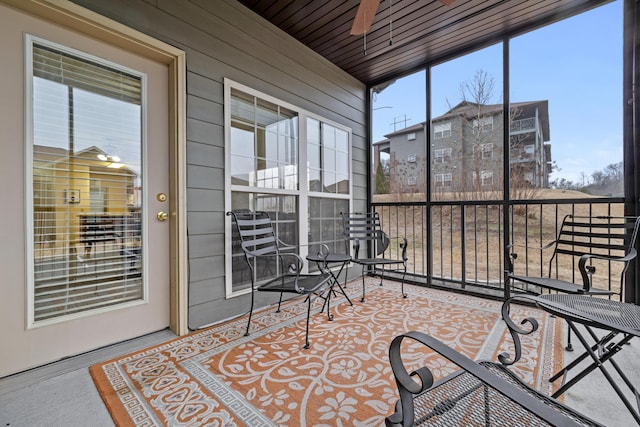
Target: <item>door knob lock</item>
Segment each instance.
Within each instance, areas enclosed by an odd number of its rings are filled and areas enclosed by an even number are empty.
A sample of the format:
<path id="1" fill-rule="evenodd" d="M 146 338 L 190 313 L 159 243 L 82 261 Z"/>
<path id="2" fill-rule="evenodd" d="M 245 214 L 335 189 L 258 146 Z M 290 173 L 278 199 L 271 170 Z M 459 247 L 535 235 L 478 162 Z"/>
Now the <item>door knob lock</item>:
<path id="1" fill-rule="evenodd" d="M 168 214 L 166 212 L 162 211 L 161 211 L 157 213 L 157 219 L 160 221 L 164 221 L 168 219 Z"/>

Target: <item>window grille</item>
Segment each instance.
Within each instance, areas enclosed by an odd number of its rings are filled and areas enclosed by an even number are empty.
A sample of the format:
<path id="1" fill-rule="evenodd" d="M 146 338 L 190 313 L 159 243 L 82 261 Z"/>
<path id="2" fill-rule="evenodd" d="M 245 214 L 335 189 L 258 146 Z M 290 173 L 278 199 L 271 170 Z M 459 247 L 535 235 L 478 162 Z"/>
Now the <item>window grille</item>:
<path id="1" fill-rule="evenodd" d="M 434 139 L 439 139 L 446 138 L 451 136 L 451 122 L 443 122 L 445 123 L 440 123 L 434 124 Z"/>

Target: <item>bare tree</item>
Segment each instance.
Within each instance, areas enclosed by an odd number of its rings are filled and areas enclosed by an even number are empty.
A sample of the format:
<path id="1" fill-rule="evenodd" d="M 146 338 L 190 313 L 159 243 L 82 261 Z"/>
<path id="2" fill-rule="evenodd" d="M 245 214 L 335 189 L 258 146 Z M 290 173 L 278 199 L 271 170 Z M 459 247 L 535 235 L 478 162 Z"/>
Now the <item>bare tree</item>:
<path id="1" fill-rule="evenodd" d="M 480 200 L 500 198 L 504 187 L 503 176 L 503 151 L 504 147 L 503 134 L 503 111 L 499 97 L 495 97 L 495 79 L 487 72 L 481 69 L 476 71 L 472 79 L 461 83 L 459 91 L 461 102 L 450 108 L 449 114 L 452 122 L 459 124 L 451 127 L 452 141 L 449 145 L 452 149 L 450 170 L 455 178 L 447 188 L 434 188 L 436 193 L 440 192 L 440 198 L 445 197 L 445 190 L 454 199 Z M 524 167 L 514 164 L 510 178 L 513 198 L 533 198 L 538 189 L 526 179 Z M 525 133 L 511 133 L 508 143 L 510 152 L 523 156 L 523 143 L 528 139 Z M 509 129 L 512 129 L 512 124 L 524 114 L 520 108 L 512 107 L 509 116 Z M 540 178 L 532 180 L 540 182 Z"/>

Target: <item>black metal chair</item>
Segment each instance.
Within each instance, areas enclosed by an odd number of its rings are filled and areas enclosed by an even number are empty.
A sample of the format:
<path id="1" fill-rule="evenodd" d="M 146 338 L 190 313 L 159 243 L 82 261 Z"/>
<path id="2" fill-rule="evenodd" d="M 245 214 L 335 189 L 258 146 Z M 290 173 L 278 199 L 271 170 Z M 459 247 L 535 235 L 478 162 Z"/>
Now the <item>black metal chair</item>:
<path id="1" fill-rule="evenodd" d="M 620 282 L 619 295 L 622 301 L 624 289 L 625 273 L 631 260 L 635 259 L 637 252 L 635 248 L 640 221 L 640 217 L 585 216 L 565 215 L 556 239 L 541 248 L 533 248 L 542 252 L 547 249 L 552 249 L 548 264 L 547 276 L 542 277 L 517 274 L 514 271 L 514 263 L 518 256 L 514 245 L 510 245 L 510 257 L 507 267 L 507 278 L 514 291 L 516 282 L 533 285 L 534 289 L 525 286 L 524 290 L 530 293 L 541 293 L 543 289 L 574 294 L 601 295 L 609 296 L 617 293 L 609 286 L 607 290 L 594 285 L 594 276 L 597 270 L 596 265 L 600 261 L 600 268 L 606 271 L 605 279 L 609 281 L 612 276 L 611 263 L 617 263 L 621 265 L 619 273 Z M 558 279 L 558 265 L 562 262 L 559 258 L 565 258 L 564 264 L 577 265 L 581 277 L 570 280 Z"/>
<path id="2" fill-rule="evenodd" d="M 249 335 L 249 331 L 254 305 L 254 291 L 273 292 L 281 293 L 276 312 L 280 312 L 281 305 L 284 293 L 306 295 L 306 301 L 308 305 L 306 322 L 305 349 L 309 349 L 309 322 L 312 302 L 318 297 L 324 298 L 329 320 L 333 319 L 330 313 L 330 300 L 331 292 L 324 292 L 330 289 L 331 275 L 326 272 L 321 272 L 317 274 L 300 274 L 305 264 L 300 256 L 292 252 L 282 252 L 286 248 L 292 249 L 296 247 L 284 243 L 277 238 L 271 220 L 267 212 L 253 211 L 243 211 L 226 212 L 233 218 L 240 240 L 240 245 L 243 251 L 249 268 L 252 288 L 251 297 L 251 306 L 245 336 Z M 258 285 L 256 275 L 256 267 L 258 263 L 275 268 L 275 274 L 264 274 L 270 277 Z"/>
<path id="3" fill-rule="evenodd" d="M 545 290 L 573 294 L 612 296 L 617 292 L 611 288 L 612 264 L 622 265 L 617 274 L 620 280 L 618 293 L 620 301 L 623 301 L 625 278 L 630 261 L 636 258 L 637 252 L 635 248 L 640 221 L 640 217 L 623 216 L 619 217 L 609 216 L 587 216 L 565 215 L 555 240 L 539 248 L 534 248 L 542 253 L 546 250 L 552 250 L 548 263 L 547 276 L 520 275 L 514 272 L 514 262 L 519 257 L 515 249 L 516 245 L 510 245 L 510 255 L 507 265 L 506 283 L 514 292 L 519 290 L 534 294 L 540 294 Z M 604 280 L 609 282 L 607 289 L 594 285 L 594 276 L 598 269 L 605 270 Z M 558 278 L 559 265 L 572 265 L 572 280 Z M 572 351 L 571 330 L 568 330 L 566 350 Z M 575 265 L 577 265 L 580 277 L 575 277 Z M 515 286 L 519 282 L 525 286 L 519 289 Z"/>
<path id="4" fill-rule="evenodd" d="M 353 241 L 353 250 L 352 261 L 362 266 L 362 280 L 363 292 L 361 301 L 365 302 L 365 274 L 367 269 L 371 268 L 375 270 L 376 266 L 383 266 L 380 270 L 381 280 L 381 286 L 385 272 L 402 272 L 402 297 L 408 297 L 404 291 L 404 283 L 406 274 L 407 250 L 408 243 L 406 238 L 395 238 L 400 240 L 399 247 L 401 254 L 401 258 L 386 257 L 385 253 L 390 245 L 391 239 L 381 228 L 381 223 L 377 212 L 373 213 L 341 213 L 343 224 L 343 237 L 345 241 L 347 254 L 351 254 L 350 245 Z M 368 245 L 367 256 L 361 258 L 361 241 Z M 397 268 L 387 268 L 390 266 Z"/>

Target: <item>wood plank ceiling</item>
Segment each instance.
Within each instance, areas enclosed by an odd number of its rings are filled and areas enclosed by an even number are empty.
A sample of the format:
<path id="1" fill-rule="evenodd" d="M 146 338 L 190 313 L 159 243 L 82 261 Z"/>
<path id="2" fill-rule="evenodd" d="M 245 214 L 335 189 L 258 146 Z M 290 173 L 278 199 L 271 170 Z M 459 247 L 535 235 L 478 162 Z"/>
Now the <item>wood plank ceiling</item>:
<path id="1" fill-rule="evenodd" d="M 365 37 L 349 35 L 360 0 L 238 0 L 244 5 L 366 84 L 377 84 L 432 63 L 499 40 L 501 36 L 516 34 L 568 17 L 610 1 L 609 0 L 457 0 L 450 6 L 445 6 L 440 0 L 382 0 L 370 30 L 366 35 L 366 55 L 365 50 Z"/>

